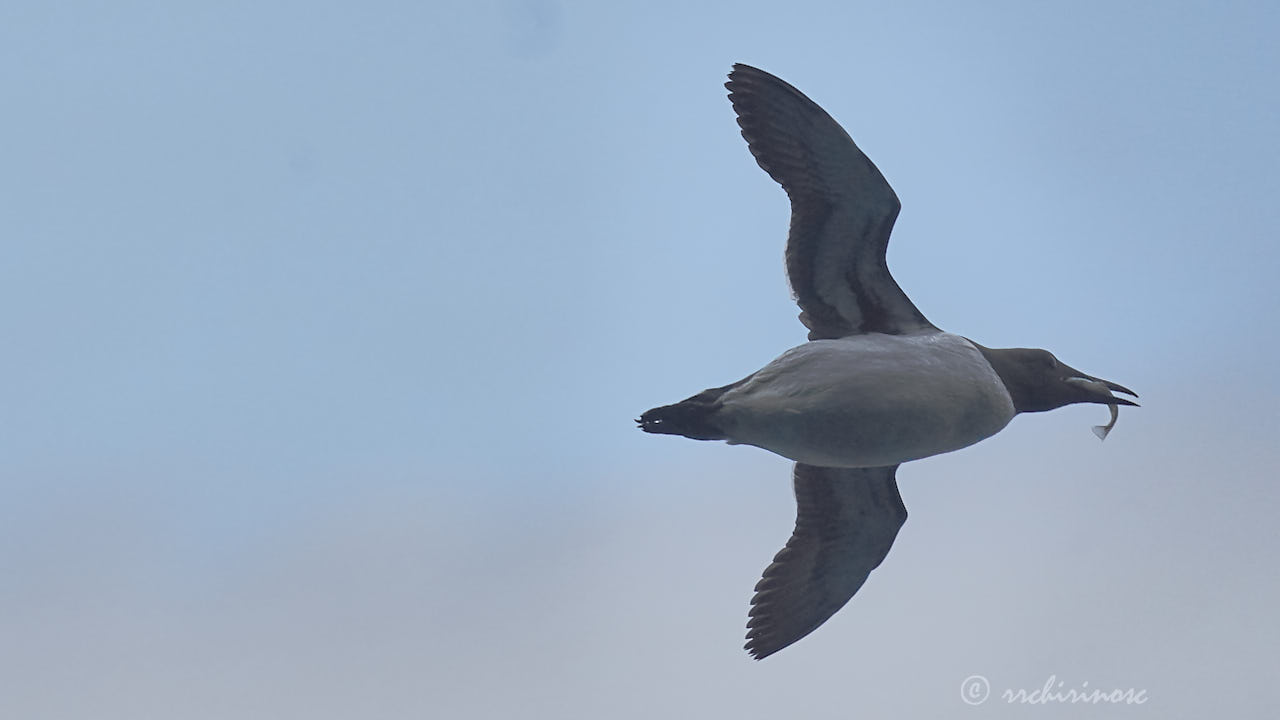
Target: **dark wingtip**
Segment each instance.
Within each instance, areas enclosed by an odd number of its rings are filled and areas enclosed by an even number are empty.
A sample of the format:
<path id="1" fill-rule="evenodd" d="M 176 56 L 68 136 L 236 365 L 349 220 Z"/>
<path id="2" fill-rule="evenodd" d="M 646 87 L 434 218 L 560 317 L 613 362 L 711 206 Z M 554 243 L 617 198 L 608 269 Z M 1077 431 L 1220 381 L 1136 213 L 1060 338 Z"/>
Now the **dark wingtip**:
<path id="1" fill-rule="evenodd" d="M 728 80 L 723 86 L 730 91 L 731 97 L 735 91 L 737 85 L 749 81 L 749 76 L 753 75 L 760 76 L 768 75 L 764 71 L 752 66 L 742 63 L 733 63 L 732 69 L 728 75 Z"/>
<path id="2" fill-rule="evenodd" d="M 744 648 L 753 660 L 760 661 L 776 652 L 776 649 L 767 651 L 757 647 L 754 640 L 749 640 L 744 646 Z"/>

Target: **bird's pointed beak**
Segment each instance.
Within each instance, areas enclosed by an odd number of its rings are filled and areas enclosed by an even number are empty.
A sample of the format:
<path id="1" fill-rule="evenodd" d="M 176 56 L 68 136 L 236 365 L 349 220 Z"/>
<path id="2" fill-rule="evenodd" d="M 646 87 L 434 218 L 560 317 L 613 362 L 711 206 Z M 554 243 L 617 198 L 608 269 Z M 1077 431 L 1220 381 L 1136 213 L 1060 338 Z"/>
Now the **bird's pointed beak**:
<path id="1" fill-rule="evenodd" d="M 1077 390 L 1079 396 L 1074 402 L 1116 405 L 1139 406 L 1138 403 L 1113 395 L 1112 391 L 1124 393 L 1137 398 L 1136 393 L 1116 383 L 1075 372 L 1072 376 L 1065 378 L 1067 383 Z"/>
<path id="2" fill-rule="evenodd" d="M 1137 393 L 1117 383 L 1090 376 L 1089 375 L 1088 379 L 1101 383 L 1107 387 L 1111 391 L 1124 393 L 1136 398 L 1138 397 Z"/>
<path id="3" fill-rule="evenodd" d="M 1069 374 L 1065 381 L 1077 394 L 1077 398 L 1072 402 L 1107 404 L 1110 411 L 1110 421 L 1105 425 L 1093 426 L 1093 432 L 1100 440 L 1104 441 L 1117 422 L 1119 405 L 1138 406 L 1136 402 L 1113 395 L 1113 391 L 1137 397 L 1136 393 L 1117 383 L 1087 375 L 1068 367 Z"/>

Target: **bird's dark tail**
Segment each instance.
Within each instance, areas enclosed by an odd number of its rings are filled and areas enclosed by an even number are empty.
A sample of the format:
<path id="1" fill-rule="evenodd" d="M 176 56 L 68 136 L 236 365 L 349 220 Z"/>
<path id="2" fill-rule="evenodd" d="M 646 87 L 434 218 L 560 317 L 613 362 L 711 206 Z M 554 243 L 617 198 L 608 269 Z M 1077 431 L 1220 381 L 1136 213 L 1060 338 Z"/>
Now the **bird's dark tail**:
<path id="1" fill-rule="evenodd" d="M 727 439 L 722 429 L 716 424 L 715 415 L 721 406 L 720 395 L 740 382 L 719 388 L 709 389 L 678 403 L 648 410 L 637 420 L 638 426 L 646 432 L 660 434 L 671 434 L 699 440 L 722 440 Z"/>

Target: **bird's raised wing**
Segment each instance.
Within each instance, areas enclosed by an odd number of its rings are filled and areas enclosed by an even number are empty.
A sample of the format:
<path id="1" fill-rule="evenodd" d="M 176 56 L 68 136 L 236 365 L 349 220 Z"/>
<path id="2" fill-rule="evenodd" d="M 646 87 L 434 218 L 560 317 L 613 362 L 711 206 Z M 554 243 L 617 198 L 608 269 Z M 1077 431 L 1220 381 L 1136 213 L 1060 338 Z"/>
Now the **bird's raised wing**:
<path id="1" fill-rule="evenodd" d="M 813 631 L 845 605 L 887 554 L 907 516 L 895 480 L 897 465 L 871 468 L 826 468 L 797 463 L 793 474 L 798 516 L 793 534 L 755 587 L 745 648 L 758 660 L 781 650 Z"/>
<path id="2" fill-rule="evenodd" d="M 743 135 L 759 165 L 787 191 L 793 209 L 786 253 L 787 275 L 811 340 L 873 332 L 900 334 L 934 328 L 897 285 L 886 267 L 886 248 L 901 204 L 884 177 L 833 118 L 797 89 L 767 72 L 742 64 L 735 64 L 726 86 Z"/>

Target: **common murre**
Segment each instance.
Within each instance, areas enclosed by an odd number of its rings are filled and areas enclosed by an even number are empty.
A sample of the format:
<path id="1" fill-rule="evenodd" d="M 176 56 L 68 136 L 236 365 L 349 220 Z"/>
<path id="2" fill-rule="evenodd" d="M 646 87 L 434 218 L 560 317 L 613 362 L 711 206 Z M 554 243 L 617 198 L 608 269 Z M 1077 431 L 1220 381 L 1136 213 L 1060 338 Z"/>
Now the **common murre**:
<path id="1" fill-rule="evenodd" d="M 813 631 L 846 604 L 885 557 L 907 515 L 894 479 L 899 464 L 965 447 L 998 433 L 1019 413 L 1045 411 L 1077 402 L 1110 405 L 1111 423 L 1093 429 L 1103 439 L 1114 424 L 1116 406 L 1137 404 L 1111 392 L 1138 396 L 1124 386 L 1077 371 L 1044 350 L 1024 348 L 992 349 L 935 327 L 909 300 L 887 270 L 885 249 L 901 204 L 890 185 L 834 119 L 797 89 L 765 71 L 736 63 L 726 85 L 742 134 L 759 165 L 786 190 L 793 208 L 785 258 L 788 277 L 810 342 L 789 350 L 749 377 L 643 413 L 637 421 L 643 431 L 757 446 L 796 461 L 793 476 L 798 515 L 793 534 L 755 587 L 745 648 L 758 660 L 771 655 Z"/>

